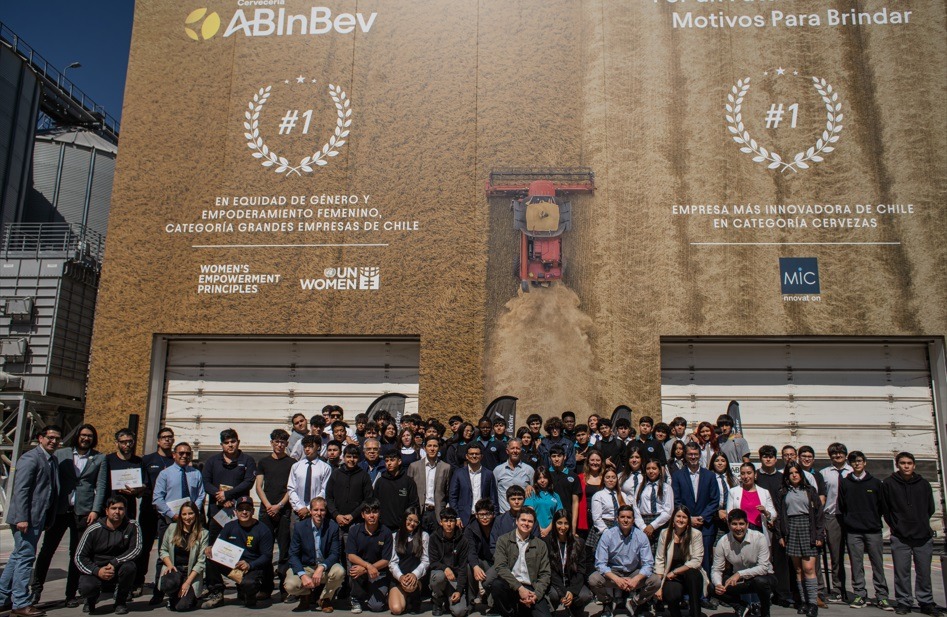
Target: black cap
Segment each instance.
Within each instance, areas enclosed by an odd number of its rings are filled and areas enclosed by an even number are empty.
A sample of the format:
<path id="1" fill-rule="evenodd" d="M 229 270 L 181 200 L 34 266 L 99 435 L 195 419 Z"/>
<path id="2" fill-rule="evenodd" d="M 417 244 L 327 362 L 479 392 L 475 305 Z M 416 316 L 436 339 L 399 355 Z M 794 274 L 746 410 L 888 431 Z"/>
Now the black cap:
<path id="1" fill-rule="evenodd" d="M 252 508 L 254 505 L 253 499 L 249 496 L 242 496 L 237 498 L 235 502 L 235 508 L 238 508 L 243 505 L 248 505 Z"/>

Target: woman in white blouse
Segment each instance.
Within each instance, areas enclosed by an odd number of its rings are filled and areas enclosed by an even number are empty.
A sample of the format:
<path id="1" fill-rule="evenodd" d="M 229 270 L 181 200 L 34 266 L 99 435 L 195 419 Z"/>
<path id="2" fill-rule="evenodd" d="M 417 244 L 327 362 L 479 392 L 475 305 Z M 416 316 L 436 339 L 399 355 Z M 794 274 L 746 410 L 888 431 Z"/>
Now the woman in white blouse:
<path id="1" fill-rule="evenodd" d="M 635 501 L 635 496 L 644 479 L 643 468 L 643 458 L 639 449 L 636 445 L 631 445 L 628 449 L 625 467 L 619 479 L 620 489 L 626 502 L 630 504 Z"/>
<path id="2" fill-rule="evenodd" d="M 740 466 L 740 485 L 729 490 L 728 510 L 739 508 L 747 512 L 749 527 L 758 531 L 764 532 L 765 537 L 770 541 L 770 535 L 766 530 L 767 523 L 772 522 L 778 514 L 770 493 L 764 488 L 757 486 L 755 482 L 756 470 L 752 463 L 746 462 Z"/>
<path id="3" fill-rule="evenodd" d="M 389 569 L 392 579 L 392 584 L 388 598 L 389 609 L 393 615 L 399 615 L 408 610 L 419 611 L 421 583 L 429 567 L 429 557 L 428 553 L 429 535 L 420 530 L 420 514 L 417 507 L 412 506 L 407 509 L 401 526 L 392 539 L 392 555 L 389 562 Z"/>
<path id="4" fill-rule="evenodd" d="M 636 526 L 643 531 L 651 541 L 652 551 L 657 541 L 657 534 L 671 519 L 674 503 L 673 491 L 670 483 L 665 481 L 665 475 L 661 464 L 656 460 L 650 460 L 645 466 L 645 477 L 639 487 L 632 504 L 634 509 Z"/>
<path id="5" fill-rule="evenodd" d="M 592 519 L 596 530 L 601 534 L 607 529 L 614 526 L 616 522 L 618 508 L 626 504 L 624 497 L 621 492 L 617 490 L 618 476 L 614 469 L 607 469 L 603 476 L 603 488 L 594 495 L 592 499 L 591 509 Z"/>

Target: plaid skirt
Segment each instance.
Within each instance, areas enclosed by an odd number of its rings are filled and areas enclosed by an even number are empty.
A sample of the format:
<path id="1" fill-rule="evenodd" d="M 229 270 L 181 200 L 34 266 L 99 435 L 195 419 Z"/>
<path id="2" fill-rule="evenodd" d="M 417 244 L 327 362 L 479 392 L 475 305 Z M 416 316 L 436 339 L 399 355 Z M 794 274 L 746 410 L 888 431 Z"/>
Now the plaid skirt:
<path id="1" fill-rule="evenodd" d="M 786 551 L 789 556 L 798 557 L 812 557 L 818 555 L 818 549 L 811 545 L 809 515 L 795 515 L 788 517 L 787 521 L 788 525 L 789 536 L 786 540 Z"/>

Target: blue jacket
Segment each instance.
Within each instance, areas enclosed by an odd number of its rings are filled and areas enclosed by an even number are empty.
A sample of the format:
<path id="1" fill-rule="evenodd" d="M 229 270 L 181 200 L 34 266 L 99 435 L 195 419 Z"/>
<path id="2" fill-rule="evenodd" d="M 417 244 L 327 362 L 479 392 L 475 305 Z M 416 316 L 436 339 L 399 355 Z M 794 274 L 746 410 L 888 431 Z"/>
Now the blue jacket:
<path id="1" fill-rule="evenodd" d="M 484 498 L 492 499 L 495 514 L 499 514 L 499 505 L 496 482 L 492 471 L 481 465 L 481 494 L 474 499 L 468 466 L 464 465 L 456 470 L 452 476 L 449 487 L 449 505 L 457 511 L 462 523 L 466 527 L 471 517 L 471 511 L 477 500 Z"/>
<path id="2" fill-rule="evenodd" d="M 298 575 L 303 572 L 306 566 L 312 567 L 316 566 L 316 551 L 311 520 L 296 522 L 293 528 L 288 560 L 292 572 Z M 321 544 L 326 572 L 336 563 L 340 563 L 341 553 L 341 537 L 339 528 L 336 522 L 327 517 L 320 529 Z"/>
<path id="3" fill-rule="evenodd" d="M 672 477 L 672 485 L 674 496 L 675 506 L 682 504 L 687 507 L 693 517 L 701 516 L 705 520 L 701 530 L 703 535 L 717 534 L 714 519 L 717 513 L 720 495 L 715 476 L 711 471 L 703 468 L 699 469 L 698 496 L 695 500 L 689 469 L 685 468 L 674 473 Z"/>

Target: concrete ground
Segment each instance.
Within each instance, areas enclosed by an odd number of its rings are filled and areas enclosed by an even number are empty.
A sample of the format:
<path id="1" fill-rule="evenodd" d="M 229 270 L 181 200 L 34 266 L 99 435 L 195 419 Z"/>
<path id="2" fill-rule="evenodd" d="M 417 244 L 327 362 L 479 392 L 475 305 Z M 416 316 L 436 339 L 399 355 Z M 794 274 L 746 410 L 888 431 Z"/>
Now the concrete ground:
<path id="1" fill-rule="evenodd" d="M 62 603 L 65 585 L 65 576 L 68 557 L 68 535 L 53 560 L 42 600 L 42 607 L 53 617 L 84 617 L 81 608 L 66 609 Z M 251 613 L 260 617 L 288 617 L 294 605 L 280 603 L 278 595 L 274 594 L 275 602 L 261 602 L 258 608 L 253 610 L 245 609 L 237 602 L 235 590 L 231 587 L 227 591 L 225 604 L 213 610 L 219 612 L 237 609 L 242 613 Z M 884 615 L 895 615 L 872 607 L 853 609 L 846 605 L 830 605 L 828 609 L 822 609 L 819 616 L 838 617 L 859 615 L 859 617 L 880 617 Z M 932 574 L 935 599 L 939 605 L 944 606 L 944 581 L 941 563 L 936 556 Z M 167 609 L 163 607 L 152 607 L 147 604 L 152 590 L 146 587 L 145 595 L 128 603 L 131 613 L 155 611 L 159 614 L 167 614 Z M 12 536 L 7 529 L 0 532 L 0 563 L 5 564 L 12 546 Z M 103 596 L 96 610 L 96 614 L 112 614 L 112 601 Z M 795 610 L 773 606 L 772 617 L 798 617 Z M 893 601 L 893 571 L 889 557 L 885 557 L 885 573 Z M 337 600 L 335 614 L 346 617 L 351 614 L 347 600 Z M 713 612 L 703 611 L 707 617 L 733 614 L 729 608 L 723 607 Z M 589 617 L 594 617 L 601 611 L 601 606 L 593 603 L 587 609 Z M 430 602 L 425 602 L 422 606 L 424 616 L 430 616 Z M 871 571 L 866 563 L 866 574 L 870 594 Z M 562 616 L 567 615 L 561 608 L 557 615 Z M 153 579 L 153 570 L 149 570 L 149 580 Z M 921 615 L 915 607 L 915 615 Z"/>

